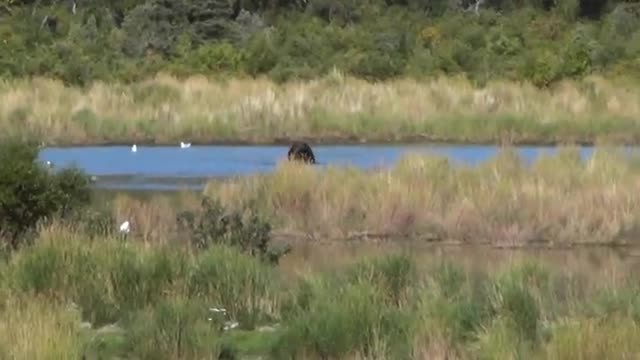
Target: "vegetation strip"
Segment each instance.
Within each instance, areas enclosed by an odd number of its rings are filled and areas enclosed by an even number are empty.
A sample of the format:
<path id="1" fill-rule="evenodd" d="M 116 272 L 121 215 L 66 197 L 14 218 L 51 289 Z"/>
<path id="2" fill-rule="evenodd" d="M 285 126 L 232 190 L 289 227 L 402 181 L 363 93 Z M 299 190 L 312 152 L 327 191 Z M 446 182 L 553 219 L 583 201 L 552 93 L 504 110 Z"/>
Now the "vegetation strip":
<path id="1" fill-rule="evenodd" d="M 637 243 L 638 237 L 640 206 L 637 157 L 624 155 L 613 150 L 597 149 L 587 161 L 581 159 L 578 148 L 563 148 L 556 155 L 543 155 L 530 165 L 526 164 L 513 149 L 504 149 L 494 158 L 477 166 L 453 166 L 445 157 L 413 155 L 406 156 L 391 169 L 372 172 L 346 167 L 331 166 L 322 169 L 283 162 L 273 173 L 211 182 L 205 190 L 206 194 L 220 200 L 225 206 L 256 209 L 270 220 L 276 230 L 301 232 L 312 238 L 347 238 L 349 234 L 360 233 L 392 234 L 399 237 L 415 237 L 428 236 L 433 239 L 466 243 L 489 243 L 500 247 L 555 246 L 565 247 L 586 244 L 620 245 Z"/>
<path id="2" fill-rule="evenodd" d="M 287 83 L 280 85 L 265 79 L 232 79 L 225 83 L 196 76 L 182 80 L 164 75 L 135 84 L 95 83 L 85 89 L 67 86 L 51 79 L 7 80 L 0 84 L 0 128 L 3 138 L 17 136 L 39 139 L 49 145 L 132 144 L 177 144 L 184 142 L 195 144 L 252 144 L 287 143 L 301 139 L 310 143 L 385 143 L 443 141 L 466 144 L 640 144 L 640 87 L 597 77 L 562 82 L 549 89 L 541 89 L 525 83 L 497 81 L 480 88 L 463 79 L 443 78 L 426 81 L 398 79 L 380 83 L 371 83 L 334 74 L 319 80 Z"/>
<path id="3" fill-rule="evenodd" d="M 632 358 L 640 354 L 640 328 L 637 317 L 638 280 L 635 272 L 621 268 L 617 271 L 581 270 L 566 271 L 530 260 L 518 261 L 483 270 L 468 268 L 451 260 L 414 257 L 398 253 L 366 258 L 299 276 L 288 274 L 284 268 L 273 268 L 231 246 L 218 245 L 193 253 L 182 247 L 163 245 L 146 246 L 103 237 L 88 241 L 87 235 L 48 231 L 31 247 L 23 249 L 2 265 L 0 321 L 0 354 L 8 358 L 79 357 L 96 358 L 242 358 L 256 355 L 265 358 L 399 358 L 508 359 L 516 356 L 535 359 Z"/>
<path id="4" fill-rule="evenodd" d="M 20 79 L 35 76 L 55 78 L 81 87 L 100 81 L 138 82 L 161 71 L 183 77 L 201 75 L 224 79 L 236 77 L 266 77 L 279 83 L 318 78 L 336 70 L 349 76 L 375 81 L 403 78 L 425 79 L 440 75 L 454 76 L 463 74 L 479 85 L 494 80 L 526 81 L 542 88 L 564 80 L 598 74 L 608 77 L 638 78 L 638 39 L 640 35 L 638 4 L 623 0 L 589 1 L 547 1 L 513 0 L 478 2 L 371 0 L 345 2 L 341 0 L 285 0 L 273 1 L 251 0 L 137 0 L 102 2 L 39 2 L 11 0 L 0 2 L 0 65 L 0 74 L 3 78 Z"/>

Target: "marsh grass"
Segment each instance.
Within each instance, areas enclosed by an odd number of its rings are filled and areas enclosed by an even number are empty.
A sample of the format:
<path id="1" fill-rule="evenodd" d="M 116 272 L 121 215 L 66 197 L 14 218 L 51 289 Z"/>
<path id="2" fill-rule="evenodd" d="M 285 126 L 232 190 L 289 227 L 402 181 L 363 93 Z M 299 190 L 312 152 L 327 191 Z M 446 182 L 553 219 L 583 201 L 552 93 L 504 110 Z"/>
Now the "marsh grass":
<path id="1" fill-rule="evenodd" d="M 640 222 L 640 197 L 638 177 L 640 169 L 636 160 L 613 150 L 599 149 L 585 161 L 581 161 L 577 148 L 567 147 L 552 155 L 543 155 L 529 165 L 510 148 L 504 149 L 494 158 L 477 166 L 458 166 L 441 157 L 413 155 L 406 156 L 391 169 L 368 171 L 332 166 L 322 168 L 282 162 L 273 173 L 210 183 L 205 192 L 209 196 L 219 198 L 227 207 L 250 202 L 270 218 L 275 229 L 321 238 L 378 237 L 402 237 L 466 243 L 488 243 L 500 246 L 524 246 L 528 245 L 567 246 L 586 244 L 617 244 L 636 241 Z"/>
<path id="2" fill-rule="evenodd" d="M 476 166 L 454 165 L 443 157 L 407 154 L 393 168 L 364 171 L 349 167 L 330 166 L 312 167 L 287 162 L 279 163 L 273 173 L 211 181 L 204 190 L 205 195 L 219 200 L 229 211 L 250 209 L 270 221 L 274 240 L 295 243 L 298 251 L 304 251 L 305 240 L 329 240 L 363 239 L 370 242 L 379 239 L 418 239 L 439 242 L 470 244 L 487 244 L 500 247 L 564 247 L 598 245 L 622 245 L 636 242 L 640 233 L 640 165 L 637 155 L 628 156 L 619 151 L 604 147 L 597 148 L 591 157 L 581 160 L 578 148 L 564 146 L 555 154 L 542 154 L 532 164 L 523 160 L 510 148 L 505 148 L 495 157 Z M 182 193 L 157 195 L 147 199 L 124 194 L 116 194 L 103 201 L 106 210 L 111 212 L 111 231 L 106 233 L 115 236 L 118 224 L 127 219 L 133 224 L 130 238 L 150 244 L 183 244 L 189 241 L 187 236 L 178 232 L 176 218 L 181 211 L 199 209 L 200 194 Z M 97 226 L 102 223 L 99 217 L 88 217 L 78 223 Z"/>
<path id="3" fill-rule="evenodd" d="M 68 305 L 46 297 L 30 297 L 18 295 L 3 299 L 0 312 L 0 356 L 4 359 L 48 359 L 81 358 L 84 342 L 80 332 L 81 318 L 80 314 Z"/>
<path id="4" fill-rule="evenodd" d="M 201 358 L 207 358 L 216 359 L 215 354 L 220 353 L 220 345 L 218 341 L 220 337 L 220 331 L 207 320 L 207 303 L 198 298 L 190 299 L 183 297 L 168 299 L 163 299 L 156 303 L 148 303 L 144 309 L 137 312 L 130 321 L 130 337 L 127 341 L 127 347 L 131 355 L 143 358 L 156 359 L 169 358 L 173 359 L 184 358 L 192 359 Z"/>
<path id="5" fill-rule="evenodd" d="M 231 248 L 213 248 L 196 256 L 182 248 L 158 245 L 151 247 L 123 242 L 117 239 L 89 242 L 83 241 L 76 236 L 64 234 L 41 241 L 40 245 L 23 250 L 13 257 L 11 263 L 6 268 L 6 285 L 11 289 L 29 294 L 71 299 L 79 306 L 85 319 L 97 325 L 103 325 L 124 317 L 147 305 L 175 295 L 193 296 L 210 303 L 212 307 L 226 307 L 231 316 L 242 318 L 245 324 L 254 325 L 246 320 L 264 318 L 273 305 L 269 298 L 268 288 L 275 283 L 270 269 L 256 260 L 241 255 Z"/>
<path id="6" fill-rule="evenodd" d="M 180 211 L 196 210 L 200 205 L 201 198 L 189 192 L 179 192 L 177 196 L 167 195 L 157 195 L 149 199 L 142 200 L 133 196 L 121 195 L 105 199 L 109 204 L 117 223 L 120 224 L 125 221 L 129 221 L 132 229 L 132 236 L 147 243 L 164 243 L 187 242 L 188 239 L 184 239 L 176 237 L 177 227 L 176 217 Z"/>
<path id="7" fill-rule="evenodd" d="M 543 358 L 550 360 L 576 358 L 588 360 L 608 358 L 627 359 L 637 358 L 640 353 L 640 329 L 637 322 L 629 318 L 617 318 L 613 317 L 604 320 L 592 319 L 579 319 L 559 324 L 554 337 L 547 347 Z"/>
<path id="8" fill-rule="evenodd" d="M 479 270 L 461 266 L 456 259 L 402 252 L 357 258 L 328 269 L 285 278 L 286 268 L 273 268 L 231 248 L 217 245 L 199 253 L 180 246 L 124 242 L 116 238 L 86 239 L 80 234 L 58 229 L 43 234 L 34 244 L 13 254 L 3 266 L 0 287 L 0 355 L 17 359 L 88 358 L 216 359 L 221 353 L 279 359 L 288 358 L 403 359 L 407 358 L 462 359 L 565 359 L 634 358 L 640 355 L 638 323 L 637 276 L 635 272 L 617 270 L 623 278 L 592 276 L 604 272 L 594 268 L 578 274 L 528 258 L 503 262 L 493 270 Z M 240 328 L 223 332 L 220 319 L 209 320 L 209 307 L 226 307 L 230 319 L 240 321 Z M 270 331 L 258 330 L 263 324 L 272 327 Z"/>
<path id="9" fill-rule="evenodd" d="M 132 85 L 96 82 L 86 88 L 65 87 L 61 82 L 48 79 L 6 80 L 0 83 L 0 129 L 3 134 L 41 136 L 48 144 L 145 143 L 178 143 L 186 139 L 195 143 L 207 143 L 227 141 L 270 142 L 284 138 L 305 138 L 330 141 L 390 141 L 435 140 L 459 142 L 505 142 L 509 143 L 592 142 L 599 140 L 638 143 L 640 108 L 637 100 L 640 94 L 637 84 L 594 77 L 579 81 L 564 81 L 548 89 L 540 89 L 526 83 L 492 82 L 481 88 L 476 88 L 468 81 L 461 78 L 440 78 L 420 82 L 404 79 L 378 83 L 370 83 L 333 73 L 317 80 L 279 84 L 263 79 L 236 79 L 218 82 L 199 76 L 181 80 L 162 74 Z"/>

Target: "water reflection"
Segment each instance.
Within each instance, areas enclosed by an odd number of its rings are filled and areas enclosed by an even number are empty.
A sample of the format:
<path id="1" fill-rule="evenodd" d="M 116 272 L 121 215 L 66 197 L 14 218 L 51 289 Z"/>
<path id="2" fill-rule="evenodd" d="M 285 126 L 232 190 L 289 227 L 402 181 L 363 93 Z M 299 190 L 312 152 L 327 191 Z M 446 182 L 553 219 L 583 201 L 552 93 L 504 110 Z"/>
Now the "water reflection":
<path id="1" fill-rule="evenodd" d="M 526 260 L 535 260 L 550 270 L 568 274 L 580 274 L 588 279 L 605 281 L 620 280 L 629 275 L 640 272 L 640 247 L 628 247 L 622 248 L 600 247 L 560 249 L 537 248 L 515 249 L 503 249 L 482 245 L 451 245 L 431 244 L 414 241 L 390 241 L 382 243 L 374 243 L 363 241 L 353 241 L 322 243 L 301 240 L 296 242 L 292 255 L 282 260 L 281 266 L 293 273 L 328 270 L 360 260 L 367 257 L 396 253 L 404 253 L 415 259 L 420 269 L 426 271 L 443 262 L 451 262 L 471 272 L 493 272 Z"/>

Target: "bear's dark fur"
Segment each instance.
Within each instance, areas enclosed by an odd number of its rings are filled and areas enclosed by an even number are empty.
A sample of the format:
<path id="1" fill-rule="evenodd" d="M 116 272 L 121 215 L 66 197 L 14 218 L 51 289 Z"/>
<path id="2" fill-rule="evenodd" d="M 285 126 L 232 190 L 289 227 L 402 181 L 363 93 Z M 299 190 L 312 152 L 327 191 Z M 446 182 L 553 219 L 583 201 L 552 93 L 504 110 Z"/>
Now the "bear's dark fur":
<path id="1" fill-rule="evenodd" d="M 306 143 L 302 142 L 295 142 L 290 148 L 288 152 L 288 160 L 292 161 L 293 160 L 300 161 L 300 160 L 306 163 L 315 164 L 316 160 L 312 150 L 310 146 Z"/>

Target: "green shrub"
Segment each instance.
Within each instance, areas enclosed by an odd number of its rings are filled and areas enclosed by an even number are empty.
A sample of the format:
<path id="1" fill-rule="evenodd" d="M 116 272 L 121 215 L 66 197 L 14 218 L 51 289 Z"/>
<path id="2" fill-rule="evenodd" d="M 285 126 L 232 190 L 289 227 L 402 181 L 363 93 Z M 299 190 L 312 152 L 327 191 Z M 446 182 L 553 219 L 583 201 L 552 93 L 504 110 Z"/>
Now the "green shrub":
<path id="1" fill-rule="evenodd" d="M 182 66 L 192 73 L 237 73 L 241 72 L 244 59 L 244 53 L 229 43 L 225 43 L 220 44 L 204 45 L 191 52 L 189 52 L 185 59 L 182 59 Z"/>
<path id="2" fill-rule="evenodd" d="M 311 354 L 324 358 L 341 358 L 357 352 L 369 358 L 407 358 L 409 349 L 408 342 L 412 324 L 410 313 L 399 309 L 394 306 L 386 304 L 380 290 L 373 285 L 364 282 L 354 283 L 338 283 L 318 281 L 310 284 L 310 288 L 305 288 L 307 301 L 304 305 L 292 312 L 288 322 L 288 327 L 274 346 L 273 353 L 276 358 L 297 358 Z"/>
<path id="3" fill-rule="evenodd" d="M 129 324 L 126 348 L 129 354 L 138 359 L 217 359 L 221 350 L 216 340 L 219 336 L 217 328 L 207 319 L 207 306 L 200 301 L 178 297 L 170 300 L 162 300 L 139 311 L 133 316 Z"/>
<path id="4" fill-rule="evenodd" d="M 120 318 L 125 318 L 134 311 L 159 300 L 178 283 L 187 277 L 188 269 L 185 253 L 169 247 L 159 247 L 147 252 L 143 252 L 129 244 L 113 241 L 88 242 L 72 237 L 58 237 L 35 245 L 21 251 L 12 260 L 7 269 L 8 278 L 13 289 L 33 295 L 60 296 L 77 304 L 81 310 L 84 318 L 97 325 L 113 322 Z"/>
<path id="5" fill-rule="evenodd" d="M 274 345 L 273 354 L 276 358 L 295 358 L 313 355 L 323 358 L 341 358 L 358 353 L 367 358 L 407 358 L 410 351 L 411 335 L 414 329 L 414 295 L 407 292 L 416 287 L 415 264 L 410 258 L 403 255 L 391 255 L 380 258 L 364 260 L 338 272 L 331 272 L 302 281 L 282 300 L 281 311 L 282 318 L 288 325 Z"/>
<path id="6" fill-rule="evenodd" d="M 252 328 L 256 323 L 265 320 L 269 317 L 269 309 L 266 307 L 275 278 L 271 268 L 254 258 L 241 253 L 237 248 L 223 245 L 214 245 L 199 255 L 188 276 L 187 285 L 190 296 L 208 300 L 211 307 L 222 307 L 227 310 L 227 314 L 238 321 L 244 328 Z"/>
<path id="7" fill-rule="evenodd" d="M 423 293 L 420 309 L 426 323 L 436 328 L 453 343 L 467 342 L 476 338 L 478 332 L 494 315 L 489 301 L 488 280 L 485 274 L 476 274 L 475 278 L 469 279 L 462 268 L 446 261 L 433 269 L 427 292 Z"/>
<path id="8" fill-rule="evenodd" d="M 38 147 L 32 143 L 25 143 L 11 139 L 0 143 L 0 227 L 3 237 L 8 240 L 12 249 L 17 248 L 20 243 L 20 239 L 43 220 L 50 219 L 56 216 L 66 216 L 75 209 L 89 203 L 90 197 L 89 178 L 78 169 L 66 169 L 56 173 L 47 168 L 37 160 L 38 154 Z"/>
<path id="9" fill-rule="evenodd" d="M 405 255 L 390 255 L 380 259 L 376 259 L 369 261 L 364 261 L 357 264 L 348 274 L 354 279 L 365 281 L 378 287 L 386 301 L 394 305 L 398 306 L 402 303 L 406 302 L 407 298 L 411 298 L 411 290 L 415 284 L 417 277 L 417 273 L 415 265 L 409 257 Z"/>
<path id="10" fill-rule="evenodd" d="M 200 212 L 185 211 L 178 214 L 177 220 L 180 231 L 185 235 L 196 248 L 205 249 L 215 244 L 223 244 L 237 247 L 242 251 L 274 264 L 278 264 L 279 258 L 290 251 L 290 246 L 278 247 L 268 246 L 271 239 L 271 225 L 257 214 L 250 210 L 248 214 L 240 211 L 231 211 L 224 208 L 218 200 L 205 197 L 201 203 Z"/>
<path id="11" fill-rule="evenodd" d="M 66 219 L 69 226 L 74 227 L 81 233 L 89 237 L 106 237 L 113 236 L 117 230 L 117 225 L 113 209 L 99 206 L 93 202 L 92 206 L 82 208 L 82 211 L 76 211 Z"/>

